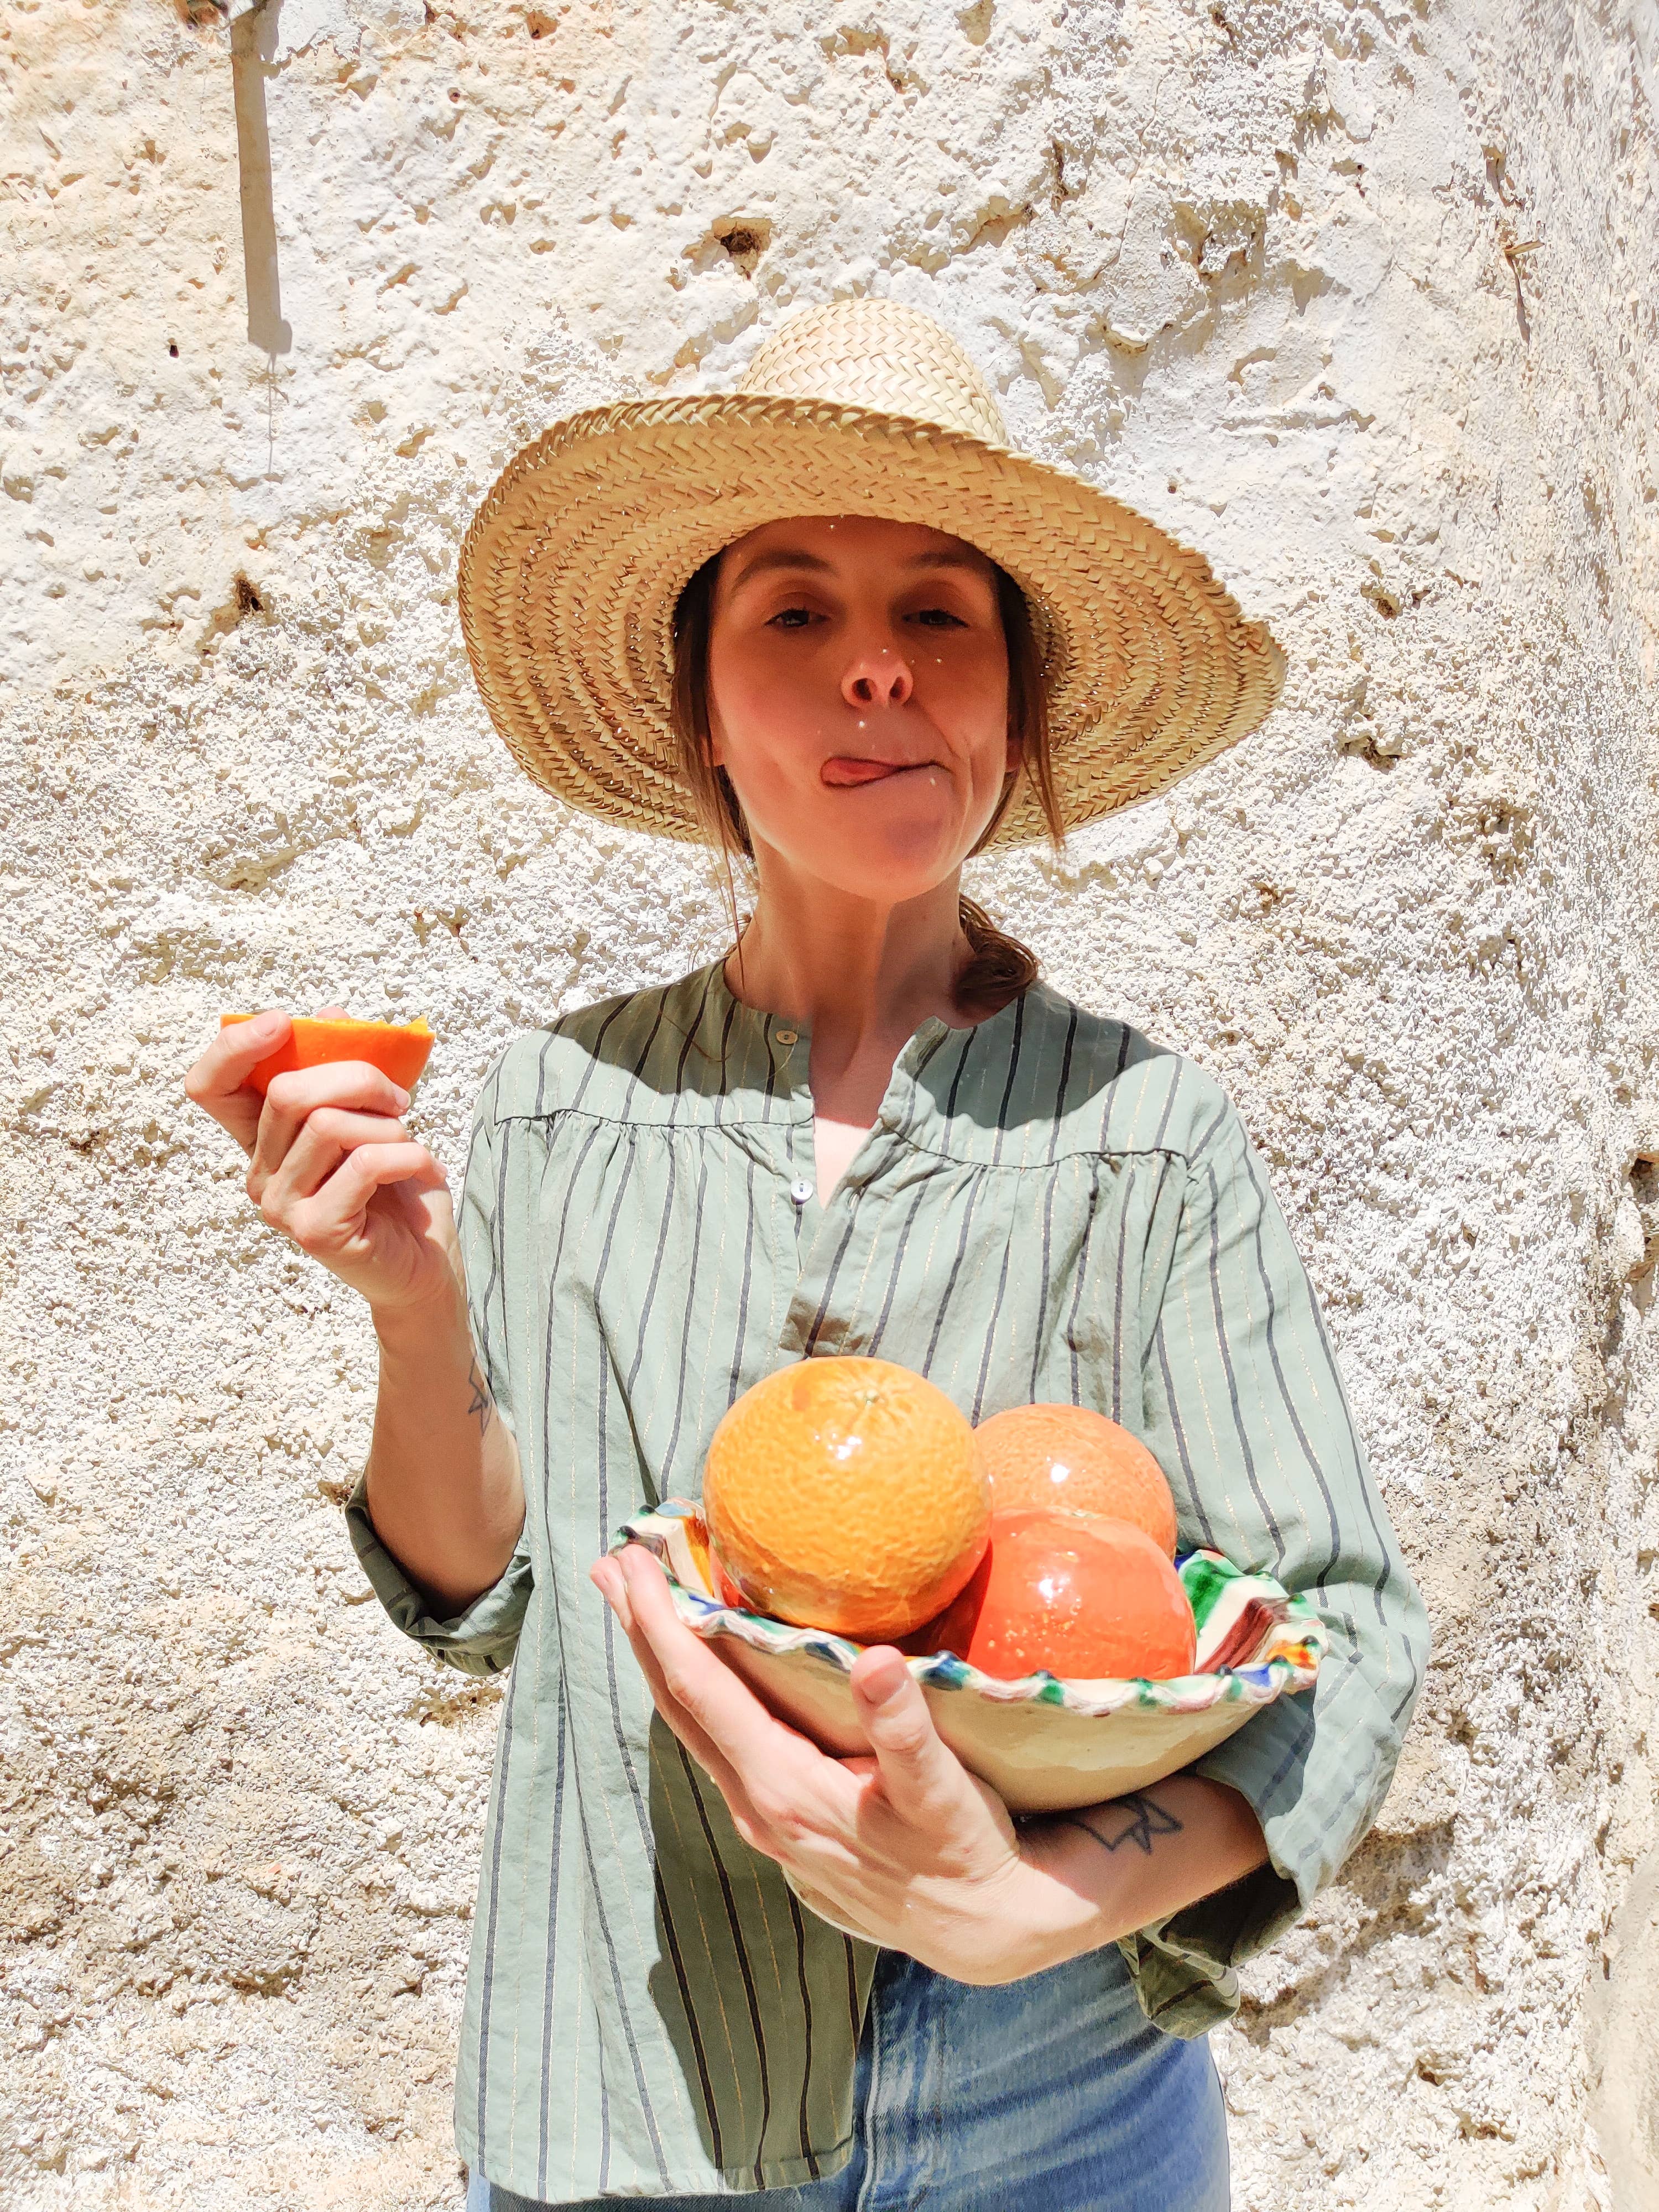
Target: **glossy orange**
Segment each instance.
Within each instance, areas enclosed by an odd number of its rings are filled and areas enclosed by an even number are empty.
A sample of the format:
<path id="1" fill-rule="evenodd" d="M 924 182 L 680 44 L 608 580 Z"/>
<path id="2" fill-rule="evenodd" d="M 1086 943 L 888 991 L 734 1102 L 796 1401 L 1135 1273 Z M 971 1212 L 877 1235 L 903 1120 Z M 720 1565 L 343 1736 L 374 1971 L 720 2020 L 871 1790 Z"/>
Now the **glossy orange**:
<path id="1" fill-rule="evenodd" d="M 1121 1521 L 1045 1509 L 994 1510 L 987 1554 L 957 1599 L 908 1644 L 911 1651 L 951 1651 L 989 1675 L 1012 1680 L 1042 1669 L 1069 1680 L 1131 1678 L 1165 1679 L 1191 1673 L 1195 1653 L 1196 1623 L 1171 1560 L 1145 1532 Z"/>
<path id="2" fill-rule="evenodd" d="M 287 1039 L 253 1068 L 246 1081 L 262 1095 L 275 1074 L 338 1061 L 362 1060 L 369 1062 L 405 1089 L 411 1090 L 426 1064 L 435 1039 L 423 1019 L 404 1026 L 340 1018 L 325 1018 L 295 1017 Z M 228 1013 L 221 1015 L 221 1029 L 253 1017 Z"/>
<path id="3" fill-rule="evenodd" d="M 737 1591 L 747 1609 L 798 1625 L 820 1626 L 865 1643 L 902 1638 L 954 1596 L 975 1570 L 985 1548 L 989 1522 L 989 1490 L 969 1424 L 944 1392 L 919 1375 L 879 1358 L 825 1357 L 805 1360 L 763 1379 L 736 1401 L 716 1428 L 705 1461 L 702 1510 L 720 1588 Z"/>
<path id="4" fill-rule="evenodd" d="M 1097 1514 L 1139 1526 L 1172 1559 L 1176 1547 L 1176 1514 L 1170 1486 L 1154 1455 L 1127 1430 L 1087 1407 L 1048 1403 L 1011 1408 L 981 1423 L 975 1433 L 992 1482 L 994 1509 L 1031 1507 Z"/>

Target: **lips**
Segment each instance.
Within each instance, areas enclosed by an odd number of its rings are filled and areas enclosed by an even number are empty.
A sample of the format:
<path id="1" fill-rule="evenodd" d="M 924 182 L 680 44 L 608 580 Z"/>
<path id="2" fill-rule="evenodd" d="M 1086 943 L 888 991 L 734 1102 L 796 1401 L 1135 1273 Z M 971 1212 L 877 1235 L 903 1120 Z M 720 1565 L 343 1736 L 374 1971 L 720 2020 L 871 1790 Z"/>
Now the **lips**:
<path id="1" fill-rule="evenodd" d="M 825 761 L 821 769 L 821 782 L 834 787 L 853 787 L 888 779 L 935 764 L 930 762 L 893 763 L 858 757 L 837 756 Z"/>

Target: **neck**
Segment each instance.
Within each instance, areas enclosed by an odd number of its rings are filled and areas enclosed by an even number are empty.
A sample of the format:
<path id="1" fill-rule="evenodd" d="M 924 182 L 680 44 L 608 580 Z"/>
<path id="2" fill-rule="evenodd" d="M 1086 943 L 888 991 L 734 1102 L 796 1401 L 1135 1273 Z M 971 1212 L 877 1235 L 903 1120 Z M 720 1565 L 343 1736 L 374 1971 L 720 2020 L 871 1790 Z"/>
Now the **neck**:
<path id="1" fill-rule="evenodd" d="M 739 1000 L 765 1011 L 793 1018 L 811 1028 L 813 1083 L 882 1056 L 887 1065 L 923 1021 L 935 1018 L 957 1024 L 963 1019 L 954 1005 L 953 983 L 969 952 L 958 919 L 959 877 L 953 876 L 919 897 L 890 905 L 854 896 L 792 869 L 763 848 L 757 855 L 759 893 L 754 914 L 726 967 L 727 983 Z"/>

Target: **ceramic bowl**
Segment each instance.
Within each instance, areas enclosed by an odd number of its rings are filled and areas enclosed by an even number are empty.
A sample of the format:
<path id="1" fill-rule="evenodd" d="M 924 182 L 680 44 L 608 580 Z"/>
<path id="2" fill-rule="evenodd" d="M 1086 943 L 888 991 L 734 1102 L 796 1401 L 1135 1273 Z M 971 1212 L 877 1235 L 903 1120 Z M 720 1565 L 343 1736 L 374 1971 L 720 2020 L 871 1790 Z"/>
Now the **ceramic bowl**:
<path id="1" fill-rule="evenodd" d="M 1011 1681 L 991 1677 L 949 1654 L 908 1659 L 944 1741 L 1018 1814 L 1081 1808 L 1150 1785 L 1208 1753 L 1274 1698 L 1311 1688 L 1328 1638 L 1316 1609 L 1265 1576 L 1243 1572 L 1214 1552 L 1198 1550 L 1176 1563 L 1198 1624 L 1195 1671 L 1170 1680 L 1062 1680 L 1043 1672 Z M 723 1604 L 712 1586 L 706 1532 L 696 1506 L 673 1499 L 627 1523 L 613 1549 L 632 1540 L 647 1547 L 665 1567 L 679 1619 L 713 1644 L 773 1711 L 838 1755 L 866 1751 L 848 1677 L 861 1645 L 827 1632 L 793 1626 Z"/>

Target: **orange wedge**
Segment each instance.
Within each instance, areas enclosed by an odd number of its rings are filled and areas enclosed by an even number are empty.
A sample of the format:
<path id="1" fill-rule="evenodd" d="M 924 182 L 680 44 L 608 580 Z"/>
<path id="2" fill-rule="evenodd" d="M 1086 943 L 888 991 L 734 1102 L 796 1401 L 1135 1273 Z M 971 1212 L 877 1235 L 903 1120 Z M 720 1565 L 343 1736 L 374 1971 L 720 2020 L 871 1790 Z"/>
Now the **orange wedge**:
<path id="1" fill-rule="evenodd" d="M 422 1018 L 404 1026 L 343 1018 L 323 1018 L 296 1017 L 284 1042 L 252 1069 L 246 1083 L 263 1094 L 275 1074 L 339 1061 L 366 1061 L 386 1073 L 392 1081 L 410 1091 L 428 1062 L 434 1036 Z M 253 1018 L 246 1014 L 227 1013 L 221 1016 L 221 1028 Z"/>

